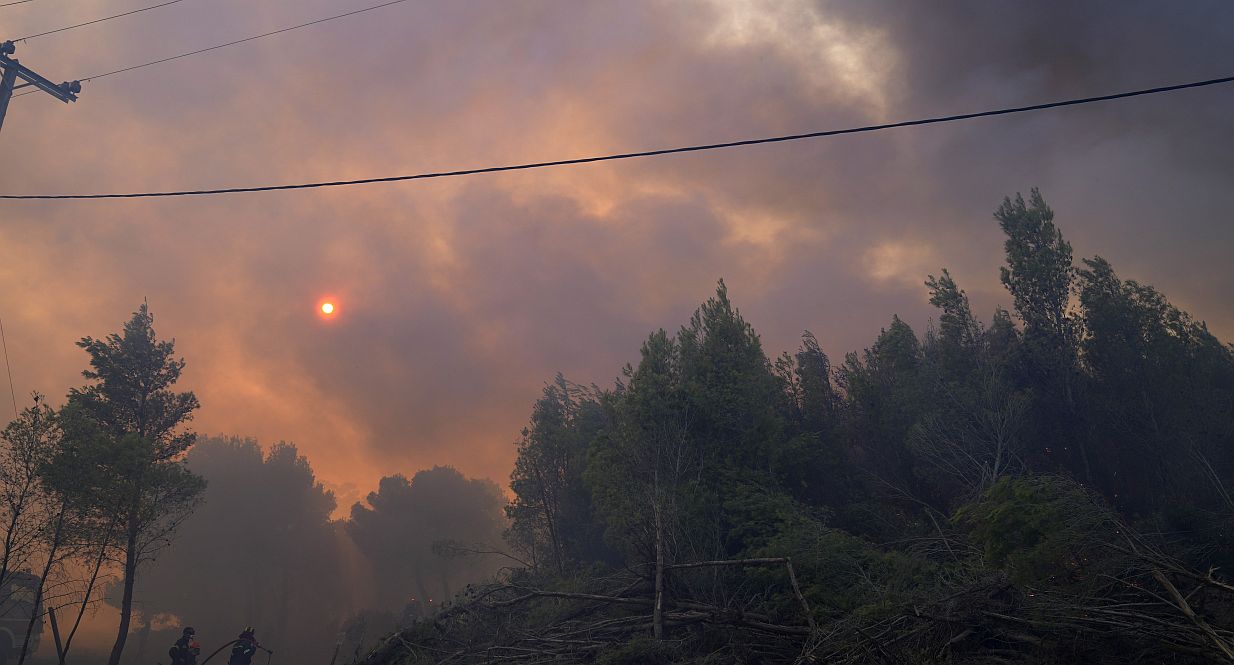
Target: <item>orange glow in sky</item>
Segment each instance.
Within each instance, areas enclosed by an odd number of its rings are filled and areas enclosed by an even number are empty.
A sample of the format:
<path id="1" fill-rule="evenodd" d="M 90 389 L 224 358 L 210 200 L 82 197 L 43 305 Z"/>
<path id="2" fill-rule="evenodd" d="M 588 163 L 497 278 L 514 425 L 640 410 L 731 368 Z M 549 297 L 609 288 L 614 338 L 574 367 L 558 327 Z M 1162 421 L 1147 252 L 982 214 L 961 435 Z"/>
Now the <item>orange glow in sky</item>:
<path id="1" fill-rule="evenodd" d="M 333 316 L 336 311 L 336 305 L 332 301 L 328 300 L 321 303 L 320 307 L 320 311 L 324 316 L 329 317 Z"/>

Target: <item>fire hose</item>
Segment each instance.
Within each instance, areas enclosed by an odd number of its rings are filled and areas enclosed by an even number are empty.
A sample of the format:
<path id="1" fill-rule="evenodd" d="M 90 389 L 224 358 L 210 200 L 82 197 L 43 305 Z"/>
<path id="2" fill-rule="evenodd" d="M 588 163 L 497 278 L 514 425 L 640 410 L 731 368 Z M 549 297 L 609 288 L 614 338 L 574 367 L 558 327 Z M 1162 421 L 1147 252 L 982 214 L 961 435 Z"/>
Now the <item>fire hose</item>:
<path id="1" fill-rule="evenodd" d="M 213 657 L 228 647 L 231 646 L 240 641 L 238 638 L 222 645 L 215 651 L 208 655 L 205 659 L 201 661 L 200 665 L 205 665 Z M 254 647 L 267 652 L 267 665 L 270 665 L 274 651 L 256 644 L 254 644 Z"/>

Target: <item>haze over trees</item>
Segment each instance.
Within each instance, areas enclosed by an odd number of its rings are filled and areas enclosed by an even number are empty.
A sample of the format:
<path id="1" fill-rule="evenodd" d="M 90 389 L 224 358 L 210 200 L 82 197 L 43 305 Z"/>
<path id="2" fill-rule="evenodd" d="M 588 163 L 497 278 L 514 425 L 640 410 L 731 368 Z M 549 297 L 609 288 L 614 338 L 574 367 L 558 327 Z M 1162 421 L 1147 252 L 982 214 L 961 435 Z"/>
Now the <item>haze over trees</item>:
<path id="1" fill-rule="evenodd" d="M 156 337 L 151 312 L 143 303 L 119 333 L 78 343 L 89 355 L 88 385 L 71 391 L 64 407 L 53 409 L 41 395 L 0 433 L 0 516 L 4 529 L 0 568 L 0 615 L 7 617 L 0 658 L 25 663 L 41 640 L 43 657 L 68 662 L 146 663 L 162 657 L 184 625 L 193 625 L 208 647 L 223 644 L 249 624 L 285 657 L 298 662 L 327 659 L 333 650 L 352 654 L 384 633 L 432 612 L 466 584 L 491 577 L 500 564 L 475 552 L 501 550 L 505 497 L 491 481 L 470 480 L 448 466 L 385 478 L 364 504 L 352 506 L 353 521 L 333 519 L 337 503 L 293 444 L 279 442 L 265 450 L 251 439 L 214 437 L 200 440 L 183 426 L 199 405 L 192 393 L 174 391 L 186 361 L 174 357 L 174 343 Z M 107 656 L 75 648 L 74 639 L 83 621 L 90 621 L 101 601 L 119 609 L 117 636 Z M 49 629 L 53 611 L 57 630 Z"/>
<path id="2" fill-rule="evenodd" d="M 798 351 L 770 359 L 723 284 L 677 332 L 653 331 L 615 386 L 585 389 L 559 377 L 545 389 L 518 444 L 507 542 L 524 565 L 470 591 L 463 602 L 388 638 L 368 663 L 494 662 L 711 663 L 790 662 L 866 663 L 1234 662 L 1234 588 L 1219 572 L 1233 563 L 1234 351 L 1153 288 L 1119 276 L 1101 256 L 1077 264 L 1043 197 L 1036 190 L 1004 201 L 993 215 L 1006 235 L 1006 263 L 1000 274 L 1015 313 L 997 308 L 984 323 L 947 269 L 924 280 L 938 319 L 920 333 L 895 315 L 869 347 L 834 364 L 808 331 Z"/>
<path id="3" fill-rule="evenodd" d="M 341 620 L 359 604 L 350 591 L 352 581 L 343 558 L 347 554 L 331 516 L 335 506 L 334 497 L 317 482 L 307 460 L 291 444 L 279 443 L 264 452 L 255 441 L 235 438 L 205 438 L 185 458 L 185 467 L 209 481 L 200 507 L 183 523 L 179 541 L 152 566 L 140 589 L 142 615 L 138 635 L 143 638 L 135 656 L 161 657 L 173 637 L 164 633 L 153 642 L 142 633 L 169 620 L 194 626 L 206 646 L 231 640 L 247 624 L 259 629 L 259 638 L 292 659 L 314 657 L 331 649 Z"/>
<path id="4" fill-rule="evenodd" d="M 336 498 L 317 480 L 314 470 L 293 444 L 279 442 L 265 449 L 254 440 L 232 437 L 201 438 L 184 460 L 187 469 L 208 481 L 200 506 L 182 524 L 178 541 L 150 566 L 138 590 L 140 606 L 131 654 L 134 664 L 159 657 L 178 634 L 180 625 L 192 625 L 209 649 L 234 638 L 245 625 L 256 627 L 259 640 L 293 662 L 328 661 L 336 647 L 344 660 L 390 631 L 432 612 L 451 598 L 454 590 L 490 577 L 498 566 L 492 559 L 456 556 L 447 545 L 494 548 L 501 544 L 504 497 L 492 482 L 468 479 L 452 468 L 440 467 L 416 473 L 410 480 L 400 475 L 385 478 L 364 504 L 353 505 L 350 520 L 336 520 Z M 106 601 L 117 604 L 120 596 L 113 587 Z"/>
<path id="5" fill-rule="evenodd" d="M 346 529 L 372 569 L 373 578 L 380 586 L 376 593 L 374 609 L 423 614 L 448 601 L 468 581 L 484 579 L 496 571 L 500 561 L 459 556 L 473 550 L 488 550 L 500 545 L 504 525 L 502 511 L 505 501 L 499 487 L 490 481 L 467 479 L 454 468 L 438 466 L 415 474 L 410 480 L 400 474 L 381 479 L 378 490 L 369 494 L 365 502 L 353 505 Z"/>
<path id="6" fill-rule="evenodd" d="M 937 319 L 920 332 L 894 314 L 869 347 L 833 360 L 809 331 L 796 351 L 770 357 L 722 282 L 680 329 L 653 331 L 611 387 L 581 386 L 559 375 L 546 386 L 519 438 L 508 498 L 496 484 L 443 467 L 387 476 L 340 520 L 335 499 L 292 443 L 196 437 L 186 429 L 197 399 L 174 388 L 185 365 L 157 335 L 145 304 L 115 336 L 83 339 L 89 381 L 56 410 L 40 396 L 0 433 L 1 609 L 27 603 L 25 633 L 2 647 L 17 661 L 28 660 L 50 610 L 59 617 L 59 662 L 99 662 L 73 644 L 80 622 L 102 601 L 119 608 L 120 624 L 109 662 L 147 663 L 159 657 L 184 625 L 194 625 L 208 647 L 224 643 L 247 624 L 287 661 L 393 663 L 767 663 L 1234 662 L 1234 587 L 1222 573 L 1234 563 L 1234 350 L 1151 287 L 1121 276 L 1099 255 L 1076 261 L 1045 200 L 1035 191 L 1005 200 L 993 215 L 1006 236 L 1002 282 L 1013 306 L 980 318 L 948 269 L 923 277 Z"/>

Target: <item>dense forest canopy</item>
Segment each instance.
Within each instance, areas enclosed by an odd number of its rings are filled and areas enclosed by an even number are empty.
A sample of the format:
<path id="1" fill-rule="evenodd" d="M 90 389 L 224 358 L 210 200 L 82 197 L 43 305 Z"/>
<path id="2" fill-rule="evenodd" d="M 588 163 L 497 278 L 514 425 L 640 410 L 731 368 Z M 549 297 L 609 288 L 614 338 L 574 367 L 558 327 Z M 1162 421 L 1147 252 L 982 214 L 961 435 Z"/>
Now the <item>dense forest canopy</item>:
<path id="1" fill-rule="evenodd" d="M 1234 589 L 1217 572 L 1233 564 L 1234 352 L 1153 288 L 1122 277 L 1099 255 L 1076 263 L 1048 205 L 1037 190 L 1005 200 L 993 215 L 1007 237 L 1001 281 L 1011 296 L 1012 312 L 998 307 L 984 322 L 948 270 L 924 280 L 937 319 L 921 332 L 894 315 L 872 344 L 834 364 L 809 331 L 797 351 L 770 358 L 723 283 L 677 332 L 654 331 L 615 386 L 586 388 L 559 377 L 546 387 L 518 444 L 507 541 L 524 565 L 469 593 L 467 601 L 388 639 L 370 663 L 489 662 L 885 662 L 1234 662 Z"/>

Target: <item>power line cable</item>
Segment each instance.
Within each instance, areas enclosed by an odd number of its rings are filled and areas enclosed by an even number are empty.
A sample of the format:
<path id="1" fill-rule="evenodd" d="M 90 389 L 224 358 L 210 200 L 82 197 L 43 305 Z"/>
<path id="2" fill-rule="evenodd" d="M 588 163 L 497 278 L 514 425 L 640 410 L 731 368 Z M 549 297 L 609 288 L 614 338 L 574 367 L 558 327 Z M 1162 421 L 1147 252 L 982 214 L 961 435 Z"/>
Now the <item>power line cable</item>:
<path id="1" fill-rule="evenodd" d="M 12 2 L 0 4 L 0 8 L 22 4 L 34 1 L 32 0 L 17 0 L 16 2 Z"/>
<path id="2" fill-rule="evenodd" d="M 404 2 L 408 0 L 392 0 L 388 2 L 324 18 L 297 25 L 202 49 L 116 70 L 94 75 L 81 79 L 82 82 L 94 80 L 126 72 L 220 49 L 291 31 L 371 11 Z"/>
<path id="3" fill-rule="evenodd" d="M 82 27 L 151 10 L 181 2 L 185 0 L 169 0 L 169 1 L 154 5 L 77 24 L 63 27 L 27 36 L 14 39 L 11 41 L 25 41 Z"/>
<path id="4" fill-rule="evenodd" d="M 954 122 L 984 117 L 1006 115 L 1136 97 L 1210 86 L 1234 82 L 1234 76 L 1105 95 L 978 112 L 840 129 L 744 140 L 550 161 L 384 177 L 278 185 L 135 193 L 49 195 L 0 195 L 0 199 L 25 200 L 109 199 L 193 196 L 309 189 L 406 181 L 536 169 L 721 149 L 879 131 L 888 129 Z"/>
<path id="5" fill-rule="evenodd" d="M 15 417 L 20 417 L 20 413 L 17 406 L 16 399 L 16 395 L 13 382 L 11 367 L 7 350 L 7 345 L 4 334 L 2 319 L 0 319 L 0 345 L 3 349 L 10 390 Z"/>
<path id="6" fill-rule="evenodd" d="M 85 82 L 160 64 L 229 47 L 295 30 L 363 13 L 405 2 L 408 0 L 392 0 L 387 2 L 308 22 L 237 40 L 184 53 L 136 65 L 89 76 L 78 80 Z M 19 97 L 36 91 L 29 91 L 13 95 Z"/>

